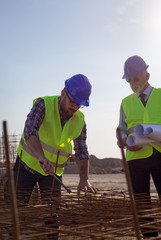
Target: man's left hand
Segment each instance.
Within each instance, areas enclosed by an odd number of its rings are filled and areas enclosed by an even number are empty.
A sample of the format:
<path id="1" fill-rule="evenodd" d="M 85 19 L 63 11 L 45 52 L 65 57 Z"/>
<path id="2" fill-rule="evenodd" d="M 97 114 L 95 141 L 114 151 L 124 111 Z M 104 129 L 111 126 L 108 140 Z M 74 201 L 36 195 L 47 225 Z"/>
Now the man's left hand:
<path id="1" fill-rule="evenodd" d="M 80 180 L 80 181 L 77 188 L 77 192 L 78 198 L 80 196 L 80 192 L 82 191 L 85 192 L 85 196 L 87 193 L 88 192 L 96 194 L 98 190 L 98 189 L 90 184 L 89 180 Z"/>

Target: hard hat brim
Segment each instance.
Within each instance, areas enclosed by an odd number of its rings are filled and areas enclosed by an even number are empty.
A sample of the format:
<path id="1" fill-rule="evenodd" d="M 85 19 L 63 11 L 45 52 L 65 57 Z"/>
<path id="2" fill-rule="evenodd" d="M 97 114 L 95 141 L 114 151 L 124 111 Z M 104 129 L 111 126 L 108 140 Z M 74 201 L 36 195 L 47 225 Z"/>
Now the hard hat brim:
<path id="1" fill-rule="evenodd" d="M 67 85 L 66 84 L 66 89 L 72 98 L 77 104 L 82 105 L 88 107 L 89 105 L 89 99 L 85 100 L 81 100 L 75 97 L 69 90 Z"/>
<path id="2" fill-rule="evenodd" d="M 89 99 L 83 101 L 78 99 L 71 95 L 72 98 L 77 104 L 82 105 L 88 107 L 89 105 Z"/>

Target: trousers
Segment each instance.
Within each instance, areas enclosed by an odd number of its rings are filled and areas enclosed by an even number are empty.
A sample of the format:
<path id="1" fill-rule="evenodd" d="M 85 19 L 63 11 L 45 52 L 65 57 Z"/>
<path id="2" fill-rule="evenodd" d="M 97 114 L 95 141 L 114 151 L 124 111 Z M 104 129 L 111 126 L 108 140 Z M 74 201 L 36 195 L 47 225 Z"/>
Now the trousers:
<path id="1" fill-rule="evenodd" d="M 139 212 L 143 210 L 150 209 L 151 207 L 151 202 L 150 183 L 150 179 L 152 178 L 158 194 L 160 199 L 161 195 L 161 153 L 157 151 L 155 151 L 151 156 L 147 158 L 141 159 L 132 160 L 128 161 L 128 165 L 131 178 L 132 186 L 134 195 L 136 202 L 136 206 Z M 144 237 L 153 237 L 158 236 L 158 232 L 151 229 L 146 230 L 148 229 L 141 228 L 142 233 Z M 140 223 L 144 222 L 154 222 L 154 218 L 149 218 L 143 219 L 145 218 L 140 218 Z"/>
<path id="2" fill-rule="evenodd" d="M 61 183 L 56 180 L 53 176 L 44 176 L 39 173 L 35 171 L 34 173 L 30 172 L 29 169 L 26 169 L 24 164 L 20 161 L 19 156 L 17 156 L 16 162 L 13 169 L 13 174 L 16 187 L 16 192 L 18 204 L 21 206 L 28 204 L 34 188 L 37 183 L 38 185 L 40 190 L 42 203 L 50 203 L 52 198 L 53 200 L 54 198 L 54 208 L 57 214 L 59 210 L 60 201 L 61 197 Z M 59 227 L 58 220 L 55 213 L 55 215 L 53 218 L 46 216 L 44 220 L 44 222 L 48 227 L 52 226 L 53 227 L 54 225 L 54 229 L 58 229 Z M 48 235 L 48 239 L 58 239 L 59 233 L 54 233 L 56 234 L 52 234 Z M 62 182 L 62 176 L 57 176 L 58 177 Z"/>

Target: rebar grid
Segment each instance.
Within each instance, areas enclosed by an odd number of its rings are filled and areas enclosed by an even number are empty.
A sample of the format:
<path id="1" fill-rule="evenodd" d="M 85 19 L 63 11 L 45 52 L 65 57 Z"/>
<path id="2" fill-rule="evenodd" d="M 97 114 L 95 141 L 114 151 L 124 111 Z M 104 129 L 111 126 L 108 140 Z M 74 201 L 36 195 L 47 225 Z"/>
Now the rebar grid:
<path id="1" fill-rule="evenodd" d="M 60 240 L 84 239 L 88 240 L 93 239 L 99 240 L 106 239 L 136 239 L 136 236 L 133 222 L 133 218 L 131 210 L 129 197 L 127 192 L 123 193 L 118 190 L 112 190 L 100 189 L 98 194 L 87 194 L 85 197 L 83 193 L 79 199 L 78 198 L 76 192 L 76 188 L 72 188 L 72 194 L 67 194 L 65 190 L 62 189 L 62 196 L 60 202 L 57 202 L 57 199 L 46 199 L 42 202 L 38 191 L 35 190 L 28 205 L 26 205 L 19 203 L 18 212 L 21 236 L 20 239 L 34 239 L 47 240 L 47 234 L 59 231 L 60 235 Z M 1 191 L 0 194 L 0 239 L 9 239 L 9 236 L 12 236 L 13 224 L 12 224 L 10 200 L 3 197 L 9 195 Z M 153 209 L 147 209 L 140 215 L 145 219 L 151 217 L 155 217 L 155 223 L 142 223 L 142 226 L 147 227 L 147 232 L 149 227 L 155 231 L 161 231 L 161 210 L 159 200 L 155 197 L 152 198 Z M 53 228 L 58 224 L 56 223 L 52 223 L 53 219 L 57 219 L 60 227 L 58 231 Z M 60 204 L 60 208 L 58 212 L 56 211 L 57 203 Z M 46 220 L 51 221 L 50 225 L 45 225 Z M 160 238 L 152 238 L 156 240 Z"/>
<path id="2" fill-rule="evenodd" d="M 0 184 L 0 239 L 13 239 L 17 235 L 16 239 L 21 240 L 34 239 L 47 240 L 49 234 L 59 232 L 59 240 L 87 240 L 120 239 L 126 240 L 141 239 L 141 233 L 138 234 L 135 227 L 131 202 L 130 203 L 131 197 L 128 192 L 121 192 L 116 189 L 109 190 L 101 188 L 97 194 L 90 194 L 82 195 L 78 200 L 76 192 L 76 187 L 72 187 L 72 194 L 67 194 L 66 190 L 62 190 L 62 199 L 51 199 L 51 190 L 48 194 L 48 199 L 41 200 L 38 185 L 35 189 L 28 204 L 25 204 L 19 200 L 17 213 L 19 219 L 14 223 L 18 224 L 17 233 L 13 222 L 13 200 L 15 196 L 10 194 L 11 187 L 8 183 L 8 176 L 11 181 L 9 174 L 8 174 L 3 177 L 3 183 Z M 150 229 L 156 231 L 161 232 L 161 209 L 159 200 L 154 196 L 152 200 L 152 208 L 150 208 L 143 196 L 139 196 L 139 202 L 143 205 L 145 210 L 137 211 L 138 219 L 145 219 L 139 225 L 148 231 Z M 13 137 L 12 139 L 12 145 L 10 139 L 7 149 L 8 161 L 10 156 L 14 155 L 10 149 L 14 149 L 14 153 L 18 143 Z M 147 222 L 148 217 L 155 218 L 155 222 Z M 150 239 L 161 239 L 161 237 L 154 237 Z M 0 150 L 0 156 L 2 151 L 4 156 L 5 152 Z M 1 158 L 2 159 L 1 163 L 6 162 Z M 14 144 L 15 147 L 10 147 Z M 59 205 L 59 212 L 57 209 Z M 4 164 L 3 167 L 7 167 Z"/>
<path id="3" fill-rule="evenodd" d="M 17 149 L 21 136 L 17 134 L 18 135 L 14 134 L 10 134 L 12 135 L 8 135 L 9 149 L 10 162 L 13 163 L 15 162 L 17 153 Z M 5 167 L 6 157 L 5 149 L 4 138 L 4 133 L 2 133 L 2 135 L 0 137 L 0 167 Z"/>

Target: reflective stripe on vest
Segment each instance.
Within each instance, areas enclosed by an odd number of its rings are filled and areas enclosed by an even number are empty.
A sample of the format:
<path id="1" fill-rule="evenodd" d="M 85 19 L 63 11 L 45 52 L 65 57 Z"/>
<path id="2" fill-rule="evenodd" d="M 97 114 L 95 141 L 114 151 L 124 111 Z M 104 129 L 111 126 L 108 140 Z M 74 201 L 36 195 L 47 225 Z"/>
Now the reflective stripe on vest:
<path id="1" fill-rule="evenodd" d="M 68 157 L 71 155 L 62 150 L 58 149 L 57 149 L 46 144 L 41 141 L 40 141 L 42 148 L 51 153 L 55 153 L 53 154 L 57 155 L 59 151 L 59 155 L 64 156 L 68 158 Z M 25 151 L 33 157 L 35 157 L 31 150 L 29 148 L 24 142 L 23 138 L 21 138 L 20 143 Z M 64 164 L 58 164 L 57 163 L 57 167 L 62 168 L 65 166 L 65 162 Z M 53 161 L 53 167 L 55 167 L 56 165 Z"/>

